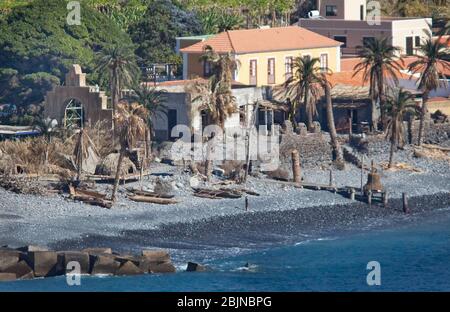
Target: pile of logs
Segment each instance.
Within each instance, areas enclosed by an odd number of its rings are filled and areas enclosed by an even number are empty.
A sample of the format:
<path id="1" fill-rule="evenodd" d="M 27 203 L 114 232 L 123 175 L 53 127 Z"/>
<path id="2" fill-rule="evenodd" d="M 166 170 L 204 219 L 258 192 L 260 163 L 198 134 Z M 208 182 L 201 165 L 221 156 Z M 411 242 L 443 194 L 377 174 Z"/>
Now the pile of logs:
<path id="1" fill-rule="evenodd" d="M 78 189 L 71 185 L 69 185 L 69 188 L 70 198 L 77 201 L 81 201 L 88 204 L 103 207 L 108 209 L 112 208 L 113 203 L 112 201 L 107 199 L 107 195 L 98 192 L 87 190 L 82 189 Z"/>
<path id="2" fill-rule="evenodd" d="M 165 205 L 174 204 L 178 203 L 178 201 L 174 199 L 174 195 L 165 194 L 134 189 L 127 189 L 130 194 L 128 196 L 129 199 L 136 202 L 141 202 L 159 204 Z"/>
<path id="3" fill-rule="evenodd" d="M 48 187 L 45 187 L 37 181 L 37 179 L 24 178 L 20 178 L 7 175 L 2 175 L 0 178 L 0 186 L 6 190 L 19 194 L 40 195 L 47 195 L 52 192 Z"/>

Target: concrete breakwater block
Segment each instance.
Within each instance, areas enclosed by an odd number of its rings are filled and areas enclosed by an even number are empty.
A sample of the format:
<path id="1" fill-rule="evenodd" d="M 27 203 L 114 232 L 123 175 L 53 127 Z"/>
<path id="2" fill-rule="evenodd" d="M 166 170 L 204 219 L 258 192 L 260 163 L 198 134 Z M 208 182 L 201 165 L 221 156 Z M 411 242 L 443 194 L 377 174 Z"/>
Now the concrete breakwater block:
<path id="1" fill-rule="evenodd" d="M 153 262 L 166 262 L 170 261 L 170 255 L 168 251 L 166 250 L 143 250 L 142 252 L 142 256 L 147 260 Z"/>
<path id="2" fill-rule="evenodd" d="M 34 274 L 37 277 L 46 277 L 55 276 L 59 274 L 58 260 L 58 256 L 56 252 L 52 251 L 38 251 L 34 252 L 28 252 L 28 261 L 29 265 L 33 268 Z"/>
<path id="3" fill-rule="evenodd" d="M 90 274 L 95 275 L 104 274 L 111 275 L 115 275 L 121 264 L 119 261 L 116 261 L 116 257 L 114 255 L 108 254 L 96 254 L 94 255 L 90 254 L 90 258 L 91 268 Z"/>
<path id="4" fill-rule="evenodd" d="M 32 252 L 43 251 L 47 251 L 49 250 L 45 247 L 32 245 L 30 245 L 26 246 L 17 248 L 17 250 L 25 253 Z"/>
<path id="5" fill-rule="evenodd" d="M 9 267 L 19 262 L 22 256 L 22 253 L 18 251 L 14 250 L 0 250 L 0 272 L 2 272 Z"/>
<path id="6" fill-rule="evenodd" d="M 58 252 L 58 262 L 62 267 L 62 272 L 64 273 L 68 273 L 67 270 L 67 265 L 71 262 L 78 262 L 80 265 L 80 273 L 83 274 L 89 274 L 90 270 L 90 258 L 89 253 L 85 252 L 71 251 L 67 251 L 63 252 Z M 71 272 L 71 268 L 69 268 L 69 272 Z"/>
<path id="7" fill-rule="evenodd" d="M 176 271 L 176 269 L 174 265 L 170 262 L 160 262 L 158 263 L 150 263 L 149 266 L 149 273 L 175 273 Z"/>
<path id="8" fill-rule="evenodd" d="M 51 277 L 73 272 L 71 266 L 67 272 L 67 265 L 71 262 L 77 262 L 80 266 L 80 274 L 86 274 L 99 275 L 99 274 L 124 276 L 153 273 L 172 273 L 177 270 L 172 263 L 168 250 L 144 250 L 141 255 L 125 255 L 112 252 L 111 248 L 91 248 L 80 251 L 55 251 L 41 250 L 35 246 L 20 247 L 21 251 L 16 249 L 6 248 L 0 248 L 0 272 L 1 276 L 0 281 L 9 281 L 19 279 L 30 279 L 36 277 Z"/>
<path id="9" fill-rule="evenodd" d="M 4 273 L 10 273 L 15 275 L 17 280 L 18 279 L 31 279 L 35 277 L 34 274 L 33 270 L 23 259 L 19 262 L 14 264 L 6 269 Z"/>
<path id="10" fill-rule="evenodd" d="M 121 276 L 140 275 L 146 273 L 143 271 L 131 261 L 126 261 L 126 262 L 122 264 L 116 272 L 116 275 Z"/>
<path id="11" fill-rule="evenodd" d="M 91 254 L 112 254 L 112 249 L 110 248 L 86 248 L 81 251 L 84 252 Z"/>
<path id="12" fill-rule="evenodd" d="M 187 268 L 186 271 L 189 272 L 203 272 L 207 271 L 207 267 L 203 265 L 191 262 L 188 262 Z"/>
<path id="13" fill-rule="evenodd" d="M 13 273 L 0 273 L 0 281 L 13 281 L 17 279 L 15 274 Z"/>

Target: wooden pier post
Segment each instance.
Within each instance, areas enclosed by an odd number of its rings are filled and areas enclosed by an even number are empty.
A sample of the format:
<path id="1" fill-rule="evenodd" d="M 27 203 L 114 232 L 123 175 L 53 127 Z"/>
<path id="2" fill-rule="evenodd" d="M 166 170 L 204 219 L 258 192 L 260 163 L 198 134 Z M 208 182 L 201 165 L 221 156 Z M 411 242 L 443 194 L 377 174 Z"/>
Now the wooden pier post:
<path id="1" fill-rule="evenodd" d="M 301 170 L 300 163 L 299 154 L 297 150 L 293 150 L 292 153 L 292 160 L 293 178 L 295 183 L 301 183 Z"/>
<path id="2" fill-rule="evenodd" d="M 361 172 L 360 177 L 361 195 L 363 195 L 363 185 L 364 181 L 363 183 L 364 167 L 364 155 L 362 155 L 361 158 Z"/>
<path id="3" fill-rule="evenodd" d="M 330 187 L 333 186 L 334 179 L 333 175 L 333 171 L 334 170 L 330 169 L 329 176 L 329 185 Z"/>
<path id="4" fill-rule="evenodd" d="M 350 199 L 354 201 L 355 199 L 355 190 L 356 189 L 352 188 L 350 190 Z"/>
<path id="5" fill-rule="evenodd" d="M 383 196 L 383 204 L 386 209 L 388 206 L 388 193 L 386 192 L 384 192 L 382 196 Z"/>
<path id="6" fill-rule="evenodd" d="M 367 195 L 367 201 L 370 207 L 371 207 L 372 203 L 372 191 L 369 191 Z"/>
<path id="7" fill-rule="evenodd" d="M 245 196 L 245 211 L 248 211 L 249 204 L 248 200 L 248 196 Z"/>
<path id="8" fill-rule="evenodd" d="M 353 125 L 353 122 L 352 117 L 350 117 L 348 118 L 349 126 L 349 140 L 351 140 L 353 128 L 352 129 Z"/>
<path id="9" fill-rule="evenodd" d="M 405 213 L 409 213 L 409 209 L 408 204 L 407 194 L 405 193 L 402 194 L 403 204 L 403 212 Z"/>

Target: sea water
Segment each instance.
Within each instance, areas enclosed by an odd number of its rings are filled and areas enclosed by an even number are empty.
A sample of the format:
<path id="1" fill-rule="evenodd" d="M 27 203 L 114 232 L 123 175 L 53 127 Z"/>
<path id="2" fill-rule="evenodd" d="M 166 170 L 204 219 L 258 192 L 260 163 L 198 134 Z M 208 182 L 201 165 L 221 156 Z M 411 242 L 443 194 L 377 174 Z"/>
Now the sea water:
<path id="1" fill-rule="evenodd" d="M 164 275 L 157 274 L 132 277 L 81 277 L 81 286 L 69 286 L 64 277 L 0 283 L 0 291 L 450 291 L 450 210 L 444 210 L 423 218 L 418 218 L 413 222 L 399 222 L 382 228 L 357 231 L 351 234 L 335 235 L 307 240 L 302 239 L 299 243 L 207 261 L 213 271 L 202 273 L 195 273 L 182 272 Z M 366 265 L 375 260 L 380 264 L 380 285 L 368 286 L 367 276 L 371 271 Z"/>

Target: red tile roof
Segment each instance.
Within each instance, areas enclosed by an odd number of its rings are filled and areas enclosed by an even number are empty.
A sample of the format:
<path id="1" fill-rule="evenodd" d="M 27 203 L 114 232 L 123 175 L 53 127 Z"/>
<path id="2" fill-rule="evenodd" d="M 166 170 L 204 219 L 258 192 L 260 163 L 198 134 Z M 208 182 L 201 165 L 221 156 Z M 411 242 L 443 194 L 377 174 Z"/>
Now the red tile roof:
<path id="1" fill-rule="evenodd" d="M 217 53 L 250 53 L 291 50 L 315 48 L 326 47 L 337 47 L 342 43 L 297 26 L 290 26 L 288 27 L 282 27 L 262 29 L 239 30 L 227 31 L 219 34 L 211 38 L 180 50 L 183 53 L 199 53 L 203 52 L 206 46 L 211 46 Z"/>

